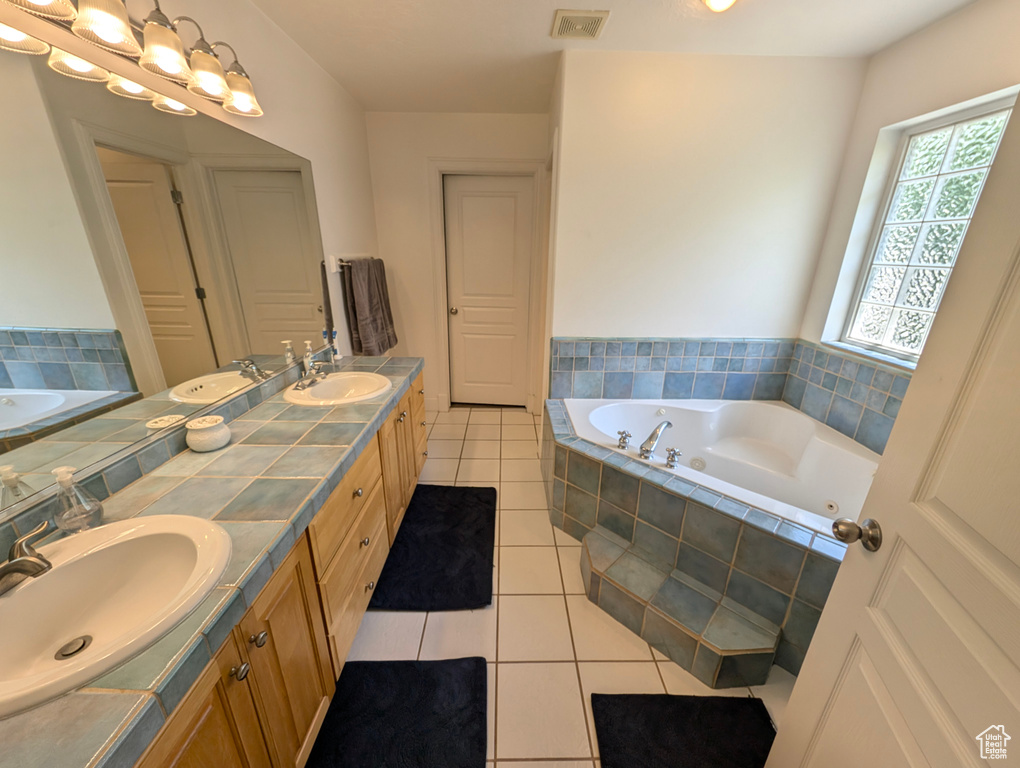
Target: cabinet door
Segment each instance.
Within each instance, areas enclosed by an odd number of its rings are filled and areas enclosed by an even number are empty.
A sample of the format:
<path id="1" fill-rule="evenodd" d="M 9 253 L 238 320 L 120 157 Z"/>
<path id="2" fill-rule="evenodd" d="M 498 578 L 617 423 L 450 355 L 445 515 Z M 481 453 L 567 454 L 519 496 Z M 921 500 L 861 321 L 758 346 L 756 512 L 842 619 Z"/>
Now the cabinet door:
<path id="1" fill-rule="evenodd" d="M 275 765 L 281 768 L 304 765 L 335 690 L 321 609 L 318 599 L 307 536 L 301 538 L 254 603 L 235 631 L 251 665 L 255 696 L 261 720 Z"/>
<path id="2" fill-rule="evenodd" d="M 247 671 L 233 636 L 230 636 L 170 718 L 170 719 L 135 768 L 270 768 L 270 757 L 259 723 L 251 693 Z"/>
<path id="3" fill-rule="evenodd" d="M 413 424 L 411 415 L 410 394 L 408 391 L 397 405 L 398 417 L 397 421 L 398 451 L 401 469 L 401 479 L 405 506 L 409 503 L 417 482 L 417 467 L 415 457 L 415 448 Z"/>
<path id="4" fill-rule="evenodd" d="M 399 410 L 395 408 L 387 417 L 381 426 L 377 435 L 382 466 L 383 486 L 385 499 L 387 527 L 389 542 L 392 544 L 406 507 L 405 490 L 398 444 Z"/>
<path id="5" fill-rule="evenodd" d="M 412 384 L 410 391 L 411 401 L 412 431 L 413 435 L 412 443 L 414 458 L 415 475 L 419 477 L 427 457 L 427 431 L 424 394 L 425 396 L 423 373 L 421 373 Z"/>

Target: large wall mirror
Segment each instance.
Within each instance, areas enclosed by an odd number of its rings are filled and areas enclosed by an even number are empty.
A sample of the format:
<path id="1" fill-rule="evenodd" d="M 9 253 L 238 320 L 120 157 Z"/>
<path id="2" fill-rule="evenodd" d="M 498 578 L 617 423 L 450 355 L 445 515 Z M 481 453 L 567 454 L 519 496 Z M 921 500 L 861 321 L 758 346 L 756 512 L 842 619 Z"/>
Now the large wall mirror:
<path id="1" fill-rule="evenodd" d="M 10 466 L 35 493 L 50 485 L 54 467 L 68 465 L 83 469 L 152 434 L 146 423 L 163 416 L 186 416 L 255 382 L 257 371 L 240 371 L 234 360 L 252 359 L 262 371 L 278 371 L 284 364 L 282 341 L 291 339 L 299 357 L 307 339 L 322 345 L 323 295 L 319 277 L 322 252 L 311 167 L 306 160 L 205 115 L 187 117 L 159 112 L 148 104 L 118 97 L 99 84 L 76 81 L 49 70 L 44 59 L 0 51 L 0 96 L 6 117 L 0 124 L 0 261 L 4 270 L 0 306 L 0 466 Z"/>

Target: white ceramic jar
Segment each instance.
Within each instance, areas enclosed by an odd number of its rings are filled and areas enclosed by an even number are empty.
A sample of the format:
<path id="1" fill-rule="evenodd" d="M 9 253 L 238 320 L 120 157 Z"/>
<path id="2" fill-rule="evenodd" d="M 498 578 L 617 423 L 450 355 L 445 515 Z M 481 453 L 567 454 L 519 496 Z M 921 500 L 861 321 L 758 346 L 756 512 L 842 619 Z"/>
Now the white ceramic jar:
<path id="1" fill-rule="evenodd" d="M 228 444 L 231 438 L 230 428 L 224 421 L 223 416 L 206 416 L 189 421 L 186 425 L 186 442 L 190 449 L 196 452 L 207 452 L 217 450 Z"/>

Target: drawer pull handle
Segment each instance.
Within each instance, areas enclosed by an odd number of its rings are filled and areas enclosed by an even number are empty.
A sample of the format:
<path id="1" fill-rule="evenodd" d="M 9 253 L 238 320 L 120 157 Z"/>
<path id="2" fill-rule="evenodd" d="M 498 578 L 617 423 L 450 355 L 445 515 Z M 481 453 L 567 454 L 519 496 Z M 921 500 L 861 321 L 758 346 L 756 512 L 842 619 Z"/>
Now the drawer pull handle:
<path id="1" fill-rule="evenodd" d="M 268 631 L 263 631 L 257 634 L 252 634 L 249 638 L 249 643 L 254 645 L 259 648 L 261 648 L 265 646 L 268 640 Z"/>
<path id="2" fill-rule="evenodd" d="M 232 667 L 229 673 L 231 677 L 239 681 L 244 681 L 247 677 L 250 671 L 250 663 L 245 662 L 238 666 Z"/>
<path id="3" fill-rule="evenodd" d="M 422 421 L 421 424 L 422 427 L 425 427 L 427 425 L 426 421 Z"/>
<path id="4" fill-rule="evenodd" d="M 363 497 L 364 493 L 363 488 L 359 488 L 352 494 L 356 497 Z"/>
<path id="5" fill-rule="evenodd" d="M 428 451 L 424 451 L 423 454 L 423 456 L 428 457 Z"/>
<path id="6" fill-rule="evenodd" d="M 400 416 L 398 420 L 398 422 L 403 423 L 408 415 L 406 411 L 403 411 Z"/>
<path id="7" fill-rule="evenodd" d="M 363 538 L 360 543 L 362 547 L 365 547 L 369 546 L 370 542 L 370 538 L 368 537 Z"/>
<path id="8" fill-rule="evenodd" d="M 419 390 L 419 394 L 422 395 L 426 394 L 424 388 L 423 388 Z"/>
<path id="9" fill-rule="evenodd" d="M 374 590 L 375 585 L 375 581 L 372 581 L 365 585 L 365 591 L 368 592 Z"/>

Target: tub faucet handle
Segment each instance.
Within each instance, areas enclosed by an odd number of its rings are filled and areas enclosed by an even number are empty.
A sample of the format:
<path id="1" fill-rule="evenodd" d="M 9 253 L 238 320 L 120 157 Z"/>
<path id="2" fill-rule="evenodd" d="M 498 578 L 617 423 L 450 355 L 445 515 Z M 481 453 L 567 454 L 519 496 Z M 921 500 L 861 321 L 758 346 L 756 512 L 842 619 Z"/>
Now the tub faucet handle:
<path id="1" fill-rule="evenodd" d="M 619 438 L 618 447 L 619 449 L 626 450 L 629 446 L 629 442 L 632 437 L 631 432 L 624 430 L 620 430 L 622 431 L 618 431 Z"/>
<path id="2" fill-rule="evenodd" d="M 667 456 L 666 465 L 667 469 L 676 469 L 678 465 L 677 459 L 684 454 L 679 449 L 675 448 L 667 448 L 666 451 Z"/>

